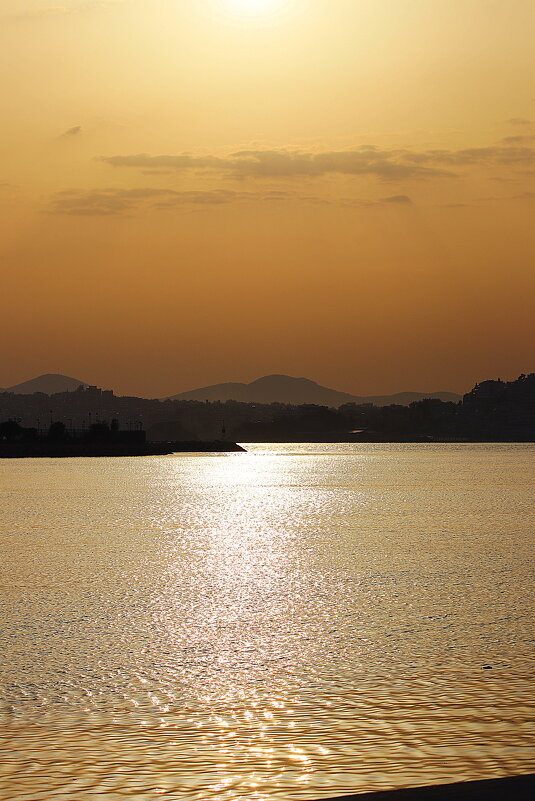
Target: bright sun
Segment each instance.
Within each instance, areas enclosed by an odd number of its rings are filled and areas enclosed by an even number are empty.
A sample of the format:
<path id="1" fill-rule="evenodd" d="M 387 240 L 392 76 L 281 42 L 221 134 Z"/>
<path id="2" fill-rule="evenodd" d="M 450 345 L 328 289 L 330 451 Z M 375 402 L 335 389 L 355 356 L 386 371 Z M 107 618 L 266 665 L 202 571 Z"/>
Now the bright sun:
<path id="1" fill-rule="evenodd" d="M 226 0 L 227 5 L 228 5 L 237 12 L 250 14 L 263 13 L 273 10 L 280 4 L 280 0 Z"/>

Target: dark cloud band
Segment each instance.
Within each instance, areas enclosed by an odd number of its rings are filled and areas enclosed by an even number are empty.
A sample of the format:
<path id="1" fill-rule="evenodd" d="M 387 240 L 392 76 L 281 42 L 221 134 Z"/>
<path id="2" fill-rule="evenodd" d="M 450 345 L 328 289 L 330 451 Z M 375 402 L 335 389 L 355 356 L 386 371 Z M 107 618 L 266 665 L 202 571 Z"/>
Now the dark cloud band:
<path id="1" fill-rule="evenodd" d="M 152 156 L 147 154 L 102 157 L 103 161 L 114 167 L 184 171 L 189 170 L 210 171 L 242 177 L 272 178 L 317 177 L 332 174 L 359 175 L 373 175 L 386 180 L 396 180 L 432 176 L 451 175 L 450 171 L 408 158 L 405 151 L 387 151 L 369 147 L 358 150 L 315 153 L 280 150 L 242 150 L 225 157 L 211 156 L 194 156 L 189 154 Z"/>
<path id="2" fill-rule="evenodd" d="M 211 155 L 199 156 L 189 154 L 171 155 L 155 155 L 143 154 L 101 157 L 102 161 L 116 168 L 131 168 L 167 171 L 209 171 L 234 177 L 251 178 L 274 178 L 319 177 L 331 174 L 352 175 L 370 175 L 386 181 L 391 181 L 456 175 L 455 169 L 475 165 L 511 165 L 530 166 L 535 164 L 535 149 L 532 145 L 533 136 L 508 137 L 494 146 L 456 150 L 441 150 L 411 151 L 404 149 L 383 149 L 375 147 L 364 147 L 356 150 L 315 152 L 280 150 L 242 150 L 223 157 Z"/>

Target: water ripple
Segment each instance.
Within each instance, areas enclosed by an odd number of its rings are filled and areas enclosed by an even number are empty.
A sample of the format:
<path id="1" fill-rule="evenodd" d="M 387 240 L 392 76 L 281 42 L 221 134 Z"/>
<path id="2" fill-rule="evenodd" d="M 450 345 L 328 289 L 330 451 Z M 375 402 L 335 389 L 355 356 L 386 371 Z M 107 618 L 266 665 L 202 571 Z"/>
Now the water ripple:
<path id="1" fill-rule="evenodd" d="M 489 778 L 534 770 L 533 613 L 533 446 L 257 446 L 252 453 L 221 457 L 197 456 L 91 460 L 30 460 L 0 464 L 3 515 L 0 525 L 2 613 L 0 684 L 0 789 L 9 801 L 120 799 L 311 799 L 362 791 L 466 779 Z"/>

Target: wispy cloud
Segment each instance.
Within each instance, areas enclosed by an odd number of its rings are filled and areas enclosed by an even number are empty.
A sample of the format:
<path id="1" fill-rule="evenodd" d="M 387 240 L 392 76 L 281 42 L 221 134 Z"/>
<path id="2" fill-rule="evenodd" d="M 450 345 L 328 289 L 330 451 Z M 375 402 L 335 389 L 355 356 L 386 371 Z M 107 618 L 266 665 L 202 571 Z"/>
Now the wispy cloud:
<path id="1" fill-rule="evenodd" d="M 515 201 L 524 201 L 531 202 L 535 201 L 535 192 L 531 191 L 520 192 L 520 193 L 504 195 L 491 195 L 477 198 L 480 203 L 501 203 Z"/>
<path id="2" fill-rule="evenodd" d="M 56 193 L 52 198 L 48 209 L 49 213 L 76 216 L 121 216 L 130 215 L 140 212 L 170 210 L 189 207 L 214 207 L 244 202 L 255 203 L 270 203 L 293 202 L 323 205 L 343 206 L 362 209 L 391 205 L 407 206 L 412 204 L 411 198 L 406 195 L 395 195 L 374 199 L 320 197 L 316 195 L 276 190 L 249 192 L 240 192 L 222 189 L 182 191 L 149 187 L 127 189 L 107 188 L 88 190 L 66 190 Z"/>
<path id="3" fill-rule="evenodd" d="M 128 214 L 140 209 L 150 207 L 160 209 L 199 205 L 212 206 L 235 202 L 244 198 L 239 193 L 228 190 L 194 191 L 177 191 L 169 189 L 147 188 L 121 189 L 113 188 L 106 188 L 85 191 L 65 190 L 56 194 L 53 198 L 49 209 L 52 213 L 85 216 L 107 216 Z"/>
<path id="4" fill-rule="evenodd" d="M 400 204 L 405 205 L 412 204 L 411 198 L 406 195 L 395 195 L 381 198 L 379 202 L 383 204 Z"/>
<path id="5" fill-rule="evenodd" d="M 373 147 L 364 147 L 357 150 L 322 152 L 318 153 L 284 150 L 242 150 L 225 157 L 211 155 L 199 156 L 188 154 L 151 156 L 147 154 L 101 157 L 109 166 L 168 171 L 208 171 L 244 178 L 271 178 L 318 177 L 330 174 L 361 175 L 374 175 L 383 180 L 396 180 L 422 177 L 451 175 L 451 171 L 425 164 L 421 164 L 407 157 L 407 150 L 383 150 Z"/>
<path id="6" fill-rule="evenodd" d="M 409 206 L 413 204 L 412 200 L 409 196 L 402 194 L 383 197 L 374 200 L 355 198 L 345 198 L 338 202 L 342 205 L 356 208 L 372 208 L 376 207 L 394 205 Z M 336 204 L 336 201 L 330 201 L 331 204 Z"/>
<path id="7" fill-rule="evenodd" d="M 532 120 L 526 118 L 518 117 L 514 117 L 507 120 L 510 125 L 519 126 L 531 126 L 535 124 Z"/>
<path id="8" fill-rule="evenodd" d="M 76 125 L 66 130 L 62 135 L 62 137 L 74 137 L 82 133 L 82 126 L 80 125 Z"/>
<path id="9" fill-rule="evenodd" d="M 430 163 L 450 165 L 455 167 L 485 165 L 527 165 L 535 163 L 535 149 L 521 143 L 532 139 L 532 137 L 507 137 L 496 145 L 478 148 L 461 149 L 456 151 L 436 150 L 408 154 L 406 159 L 420 163 Z"/>
<path id="10" fill-rule="evenodd" d="M 506 137 L 501 140 L 502 143 L 506 145 L 519 145 L 526 144 L 535 143 L 535 134 L 525 134 L 521 135 L 515 135 Z"/>
<path id="11" fill-rule="evenodd" d="M 175 155 L 156 155 L 142 154 L 105 156 L 100 159 L 115 168 L 134 168 L 153 171 L 187 171 L 212 172 L 236 178 L 255 178 L 286 179 L 302 177 L 318 177 L 334 174 L 353 176 L 364 175 L 374 176 L 382 181 L 393 181 L 454 176 L 459 168 L 481 165 L 502 165 L 526 167 L 535 164 L 535 136 L 523 135 L 505 138 L 495 145 L 478 148 L 414 151 L 406 149 L 388 149 L 371 146 L 341 151 L 310 152 L 297 150 L 242 150 L 225 156 L 181 154 Z"/>

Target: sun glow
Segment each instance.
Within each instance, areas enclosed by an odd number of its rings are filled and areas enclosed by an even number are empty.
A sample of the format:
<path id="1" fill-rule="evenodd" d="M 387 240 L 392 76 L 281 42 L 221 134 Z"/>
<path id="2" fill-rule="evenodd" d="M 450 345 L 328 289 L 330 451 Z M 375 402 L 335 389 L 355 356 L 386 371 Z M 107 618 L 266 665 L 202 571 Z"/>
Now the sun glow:
<path id="1" fill-rule="evenodd" d="M 277 7 L 280 7 L 282 0 L 225 0 L 227 6 L 237 13 L 248 14 L 256 14 L 267 13 L 276 10 Z"/>

